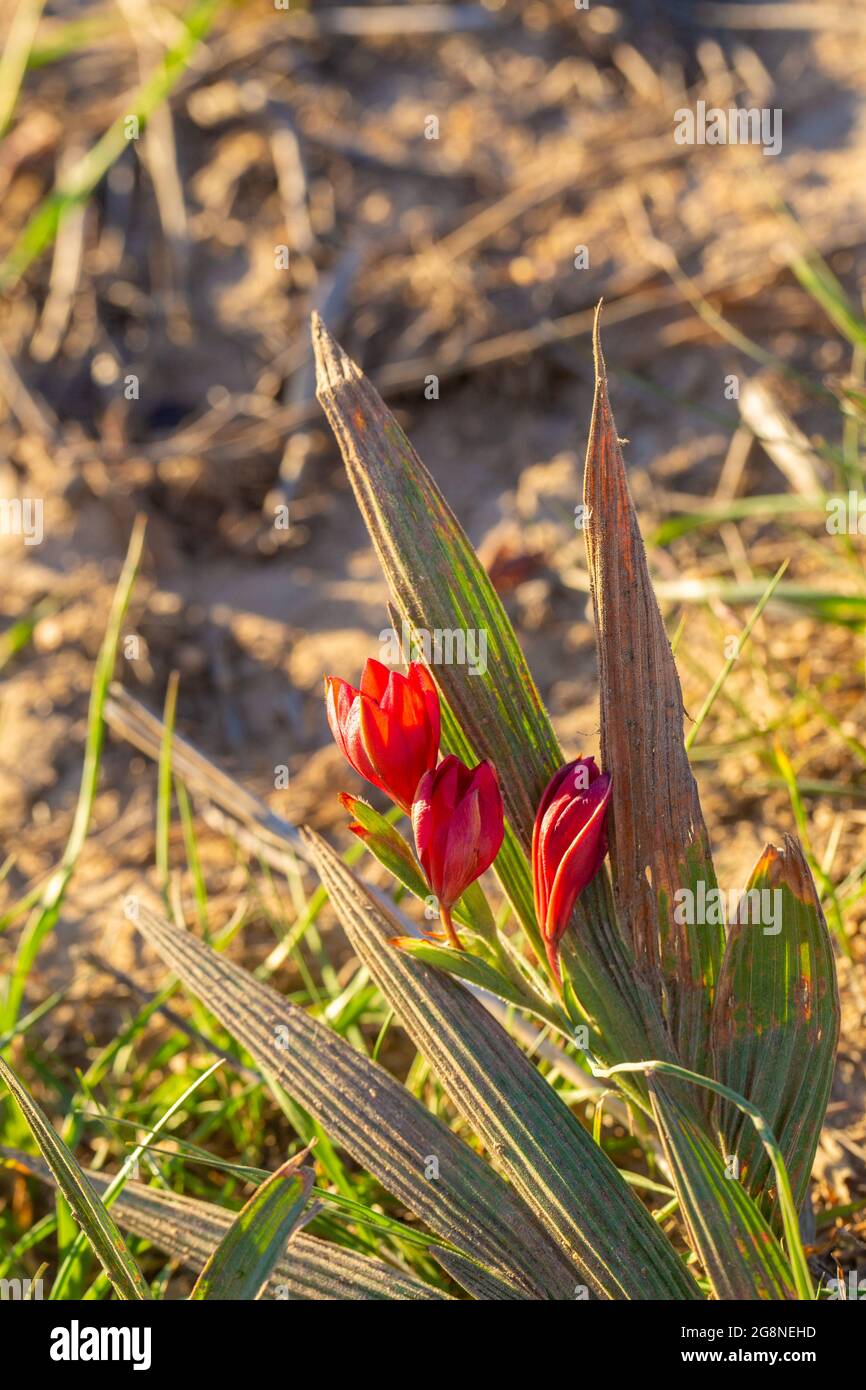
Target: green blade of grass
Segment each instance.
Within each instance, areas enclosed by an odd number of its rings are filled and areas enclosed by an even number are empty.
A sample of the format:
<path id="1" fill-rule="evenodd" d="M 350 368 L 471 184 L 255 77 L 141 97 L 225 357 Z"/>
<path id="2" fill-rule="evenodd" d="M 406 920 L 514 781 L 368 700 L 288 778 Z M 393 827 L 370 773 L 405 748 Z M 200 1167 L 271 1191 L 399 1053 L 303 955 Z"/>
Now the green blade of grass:
<path id="1" fill-rule="evenodd" d="M 284 1290 L 290 1299 L 446 1301 L 446 1294 L 406 1272 L 355 1251 L 301 1232 L 292 1238 L 290 1258 L 279 1258 L 272 1274 L 269 1289 L 275 1297 Z M 236 1213 L 213 1203 L 145 1185 L 133 1179 L 116 1198 L 114 1210 L 118 1222 L 129 1232 L 145 1239 L 195 1272 L 201 1269 L 231 1225 Z M 49 1168 L 33 1157 L 8 1150 L 0 1150 L 0 1161 L 14 1170 L 46 1183 L 54 1180 Z M 109 1185 L 107 1176 L 87 1170 L 86 1176 L 97 1193 L 102 1193 Z M 258 1171 L 250 1179 L 254 1181 L 262 1176 Z"/>
<path id="2" fill-rule="evenodd" d="M 36 70 L 65 57 L 92 47 L 107 37 L 120 32 L 125 27 L 121 16 L 108 13 L 66 22 L 53 22 L 45 26 L 47 33 L 45 38 L 35 41 L 29 52 L 27 64 L 28 70 Z"/>
<path id="3" fill-rule="evenodd" d="M 685 749 L 690 752 L 703 723 L 713 706 L 729 675 L 748 640 L 754 627 L 779 584 L 789 562 L 785 559 L 768 585 L 742 631 L 738 640 L 736 653 L 727 659 L 707 695 L 685 740 Z"/>
<path id="4" fill-rule="evenodd" d="M 118 1295 L 121 1299 L 142 1300 L 150 1298 L 146 1282 L 129 1252 L 115 1223 L 86 1178 L 74 1158 L 8 1064 L 0 1058 L 0 1077 L 7 1085 L 24 1117 L 72 1212 L 93 1248 Z"/>
<path id="5" fill-rule="evenodd" d="M 136 117 L 141 129 L 170 93 L 186 70 L 193 53 L 214 22 L 222 0 L 195 0 L 186 14 L 178 20 L 182 31 L 176 43 L 165 53 L 162 64 L 126 101 L 124 109 L 96 143 L 68 173 L 64 179 L 42 202 L 29 220 L 0 266 L 0 288 L 7 290 L 23 275 L 36 258 L 52 244 L 62 221 L 71 210 L 85 202 L 114 163 L 128 147 L 127 124 L 130 117 Z"/>
<path id="6" fill-rule="evenodd" d="M 791 256 L 788 263 L 801 285 L 822 308 L 830 321 L 852 346 L 866 349 L 866 324 L 855 310 L 839 281 L 819 254 L 813 249 L 808 254 Z"/>
<path id="7" fill-rule="evenodd" d="M 775 592 L 773 602 L 804 609 L 824 621 L 835 622 L 845 626 L 862 627 L 866 622 L 866 596 L 856 593 L 846 594 L 790 583 L 780 583 Z M 655 586 L 659 598 L 674 602 L 693 602 L 704 603 L 716 598 L 731 606 L 760 602 L 766 587 L 767 579 L 739 582 L 710 579 L 686 578 L 680 580 L 662 581 Z"/>
<path id="8" fill-rule="evenodd" d="M 759 520 L 772 519 L 781 516 L 807 516 L 811 514 L 826 515 L 827 494 L 809 498 L 782 493 L 735 498 L 711 509 L 701 508 L 668 518 L 649 534 L 646 542 L 649 547 L 663 547 L 691 531 L 710 527 L 717 528 L 728 522 L 754 518 Z"/>
<path id="9" fill-rule="evenodd" d="M 34 606 L 32 610 L 11 624 L 0 638 L 0 671 L 30 642 L 37 624 L 45 617 L 56 612 L 59 606 L 54 599 L 45 599 Z"/>
<path id="10" fill-rule="evenodd" d="M 105 730 L 104 709 L 109 685 L 112 677 L 120 631 L 132 594 L 143 550 L 145 526 L 144 517 L 138 517 L 133 527 L 127 553 L 112 603 L 105 635 L 97 659 L 91 691 L 83 768 L 79 795 L 72 827 L 60 864 L 44 886 L 39 901 L 30 914 L 21 935 L 2 1014 L 2 1031 L 14 1029 L 20 1009 L 28 977 L 44 940 L 56 924 L 62 903 L 87 835 L 97 788 Z"/>
<path id="11" fill-rule="evenodd" d="M 128 1176 L 135 1171 L 139 1160 L 156 1137 L 195 1091 L 222 1063 L 221 1058 L 194 1080 L 168 1108 L 152 1128 L 144 1141 L 136 1145 L 124 1161 L 118 1173 L 111 1179 L 102 1196 L 102 1201 L 106 1209 L 110 1208 L 123 1188 Z M 68 1249 L 51 1290 L 50 1298 L 58 1301 L 71 1296 L 68 1291 L 71 1282 L 79 1271 L 79 1262 L 84 1243 L 84 1233 L 80 1232 Z"/>

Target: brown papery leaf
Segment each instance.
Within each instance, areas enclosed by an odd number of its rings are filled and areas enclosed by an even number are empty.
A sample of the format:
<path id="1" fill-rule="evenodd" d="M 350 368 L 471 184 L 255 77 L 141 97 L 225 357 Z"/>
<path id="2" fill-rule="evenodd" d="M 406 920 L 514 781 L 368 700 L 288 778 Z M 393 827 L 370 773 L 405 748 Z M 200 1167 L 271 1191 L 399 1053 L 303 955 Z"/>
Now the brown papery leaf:
<path id="1" fill-rule="evenodd" d="M 707 834 L 683 739 L 684 702 L 673 656 L 653 590 L 608 394 L 605 366 L 599 339 L 599 306 L 594 333 L 596 380 L 594 405 L 585 469 L 586 540 L 600 663 L 601 745 L 603 768 L 613 774 L 610 847 L 616 902 L 623 928 L 631 933 L 638 970 L 657 990 L 683 1065 L 706 1071 L 709 1009 L 724 945 L 723 927 L 677 924 L 673 918 L 674 893 L 704 880 L 708 890 L 716 885 Z"/>

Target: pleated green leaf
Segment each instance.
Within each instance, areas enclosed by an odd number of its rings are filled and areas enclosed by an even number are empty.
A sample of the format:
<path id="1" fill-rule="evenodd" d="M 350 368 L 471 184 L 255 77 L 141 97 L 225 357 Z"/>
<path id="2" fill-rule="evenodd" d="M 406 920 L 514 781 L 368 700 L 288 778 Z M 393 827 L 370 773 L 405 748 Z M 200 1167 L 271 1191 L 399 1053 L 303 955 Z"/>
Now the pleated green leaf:
<path id="1" fill-rule="evenodd" d="M 520 989 L 518 985 L 485 960 L 467 950 L 458 950 L 427 938 L 403 936 L 394 939 L 393 946 L 411 957 L 444 971 L 521 1009 L 535 1014 L 546 1023 L 560 1024 L 552 1008 L 546 1006 L 545 1001 Z"/>
<path id="2" fill-rule="evenodd" d="M 303 830 L 304 841 L 353 946 L 419 1050 L 430 1063 L 452 1101 L 507 1174 L 516 1190 L 583 1274 L 575 1279 L 600 1297 L 634 1299 L 686 1299 L 698 1297 L 697 1287 L 645 1208 L 636 1200 L 618 1171 L 528 1059 L 474 997 L 459 982 L 394 949 L 391 943 L 397 923 L 320 837 Z"/>
<path id="3" fill-rule="evenodd" d="M 568 994 L 573 993 L 581 1016 L 572 1021 L 587 1023 L 590 1051 L 606 1065 L 654 1057 L 675 1060 L 657 999 L 646 979 L 636 969 L 631 943 L 623 936 L 610 900 L 610 884 L 603 870 L 581 895 L 560 945 L 560 966 Z M 625 1073 L 615 1079 L 645 1110 L 649 1108 L 648 1094 L 643 1076 Z"/>
<path id="4" fill-rule="evenodd" d="M 690 1239 L 703 1264 L 718 1300 L 781 1300 L 794 1298 L 794 1283 L 791 1270 L 779 1244 L 751 1196 L 736 1178 L 728 1175 L 722 1156 L 700 1121 L 678 1095 L 678 1088 L 657 1078 L 650 1086 L 657 1123 Z"/>
<path id="5" fill-rule="evenodd" d="M 300 1232 L 293 1235 L 289 1247 L 280 1254 L 268 1281 L 267 1296 L 292 1300 L 363 1301 L 443 1301 L 450 1296 L 380 1260 Z M 213 1204 L 130 1181 L 114 1202 L 113 1209 L 121 1226 L 194 1270 L 200 1270 L 231 1227 L 235 1213 Z M 0 1149 L 0 1163 L 44 1182 L 55 1181 L 48 1166 L 36 1158 L 8 1149 Z M 85 1175 L 96 1193 L 103 1194 L 111 1179 L 88 1170 Z M 438 1247 L 430 1252 L 439 1257 Z"/>
<path id="6" fill-rule="evenodd" d="M 262 1182 L 235 1218 L 204 1266 L 190 1295 L 191 1300 L 252 1301 L 260 1297 L 267 1287 L 272 1271 L 290 1238 L 304 1217 L 314 1178 L 313 1169 L 302 1167 L 302 1158 L 297 1157 L 289 1160 Z"/>
<path id="7" fill-rule="evenodd" d="M 111 1215 L 99 1198 L 73 1156 L 9 1065 L 0 1057 L 0 1078 L 5 1081 L 29 1127 L 75 1219 L 87 1237 L 119 1297 L 125 1300 L 145 1300 L 151 1298 L 148 1286 L 123 1240 L 121 1233 Z"/>
<path id="8" fill-rule="evenodd" d="M 486 671 L 471 674 L 466 662 L 430 660 L 427 664 L 472 747 L 491 759 L 498 771 L 507 817 L 524 851 L 529 849 L 535 810 L 544 787 L 563 760 L 554 731 L 498 595 L 460 525 L 430 475 L 374 387 L 334 341 L 317 315 L 312 327 L 317 373 L 317 394 L 340 446 L 348 476 L 401 616 L 419 634 L 446 633 L 487 640 Z"/>
<path id="9" fill-rule="evenodd" d="M 840 1024 L 840 1014 L 833 949 L 812 878 L 799 843 L 787 836 L 781 849 L 768 844 L 752 874 L 735 923 L 731 924 L 713 1018 L 713 1047 L 716 1078 L 744 1096 L 762 1111 L 779 1142 L 797 1205 L 804 1199 L 829 1096 Z M 752 1124 L 734 1107 L 721 1101 L 718 1115 L 728 1152 L 739 1159 L 741 1181 L 777 1219 L 773 1169 Z"/>
<path id="10" fill-rule="evenodd" d="M 322 1124 L 328 1134 L 435 1232 L 508 1282 L 522 1287 L 529 1298 L 569 1297 L 575 1276 L 567 1260 L 520 1200 L 494 1171 L 390 1074 L 327 1027 L 185 931 L 179 930 L 140 904 L 135 923 L 165 961 L 269 1075 Z M 438 1156 L 439 1176 L 435 1181 L 427 1177 L 429 1156 Z"/>

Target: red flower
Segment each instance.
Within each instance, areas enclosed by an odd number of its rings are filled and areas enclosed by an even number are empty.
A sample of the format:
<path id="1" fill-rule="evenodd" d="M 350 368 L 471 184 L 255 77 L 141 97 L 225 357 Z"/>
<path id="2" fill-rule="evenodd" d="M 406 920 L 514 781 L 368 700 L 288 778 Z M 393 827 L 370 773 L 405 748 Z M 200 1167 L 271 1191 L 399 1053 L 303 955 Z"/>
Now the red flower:
<path id="1" fill-rule="evenodd" d="M 489 762 L 483 761 L 472 771 L 453 755 L 448 755 L 435 771 L 428 772 L 418 785 L 412 809 L 412 821 L 418 855 L 432 891 L 438 900 L 443 923 L 451 944 L 459 949 L 461 944 L 451 921 L 450 909 L 466 890 L 493 862 L 502 843 L 504 831 L 503 805 L 495 770 Z"/>
<path id="2" fill-rule="evenodd" d="M 533 832 L 532 859 L 536 915 L 552 970 L 559 980 L 556 948 L 568 924 L 576 900 L 599 870 L 607 850 L 606 817 L 611 790 L 611 776 L 600 773 L 593 758 L 574 760 L 559 770 L 547 786 L 537 813 Z"/>
<path id="3" fill-rule="evenodd" d="M 326 705 L 329 724 L 336 743 L 355 770 L 364 778 L 388 794 L 404 811 L 409 812 L 420 778 L 435 767 L 439 749 L 440 715 L 438 695 L 430 676 L 422 666 L 410 662 L 407 676 L 391 671 L 375 659 L 367 659 L 358 690 L 339 678 L 326 677 Z"/>

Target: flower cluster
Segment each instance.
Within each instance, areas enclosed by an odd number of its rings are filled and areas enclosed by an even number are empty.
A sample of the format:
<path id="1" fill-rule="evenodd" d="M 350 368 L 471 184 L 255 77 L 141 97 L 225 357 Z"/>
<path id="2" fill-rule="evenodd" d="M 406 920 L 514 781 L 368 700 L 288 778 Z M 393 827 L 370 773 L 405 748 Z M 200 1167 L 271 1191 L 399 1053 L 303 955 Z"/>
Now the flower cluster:
<path id="1" fill-rule="evenodd" d="M 452 909 L 471 884 L 495 861 L 504 837 L 503 803 L 495 768 L 485 759 L 472 770 L 451 753 L 439 763 L 440 711 L 437 690 L 426 668 L 411 662 L 405 676 L 369 658 L 357 689 L 338 677 L 326 678 L 326 705 L 329 724 L 338 747 L 358 774 L 387 794 L 411 818 L 417 855 L 432 894 L 436 897 L 448 939 L 455 948 L 462 948 L 451 917 Z M 592 758 L 575 760 L 558 771 L 546 789 L 537 813 L 531 850 L 537 920 L 552 971 L 558 980 L 557 948 L 578 897 L 600 867 L 607 849 L 605 821 L 610 793 L 610 775 L 600 773 Z"/>

